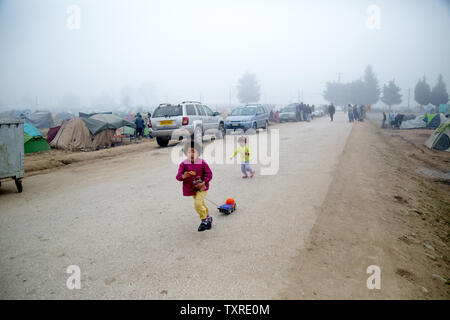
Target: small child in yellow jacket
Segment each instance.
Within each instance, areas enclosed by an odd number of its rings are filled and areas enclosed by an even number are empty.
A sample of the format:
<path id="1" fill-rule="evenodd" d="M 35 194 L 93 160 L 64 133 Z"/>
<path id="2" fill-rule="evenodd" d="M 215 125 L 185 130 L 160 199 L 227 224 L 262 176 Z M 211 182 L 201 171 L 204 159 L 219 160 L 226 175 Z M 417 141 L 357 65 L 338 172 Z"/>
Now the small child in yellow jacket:
<path id="1" fill-rule="evenodd" d="M 234 152 L 230 159 L 230 160 L 234 158 L 238 153 L 240 154 L 241 162 L 241 170 L 244 175 L 242 178 L 248 178 L 248 172 L 250 172 L 250 176 L 251 178 L 254 176 L 255 172 L 250 166 L 249 162 L 250 160 L 250 150 L 248 144 L 247 146 L 247 141 L 246 137 L 241 136 L 238 140 L 239 144 L 239 146 Z"/>

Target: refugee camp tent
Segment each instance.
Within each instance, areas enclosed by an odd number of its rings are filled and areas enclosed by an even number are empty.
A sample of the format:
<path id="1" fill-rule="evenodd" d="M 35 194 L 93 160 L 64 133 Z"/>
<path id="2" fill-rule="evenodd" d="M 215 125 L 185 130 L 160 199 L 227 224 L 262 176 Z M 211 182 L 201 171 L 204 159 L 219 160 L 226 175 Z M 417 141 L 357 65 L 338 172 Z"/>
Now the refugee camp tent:
<path id="1" fill-rule="evenodd" d="M 114 136 L 115 130 L 108 128 L 108 124 L 94 119 L 76 118 L 64 123 L 52 141 L 50 145 L 56 148 L 68 150 L 77 150 L 90 151 L 105 147 L 110 147 Z"/>
<path id="2" fill-rule="evenodd" d="M 433 149 L 450 152 L 450 121 L 447 122 L 443 123 L 431 134 L 431 135 L 427 140 L 424 145 L 428 147 L 428 148 Z"/>
<path id="3" fill-rule="evenodd" d="M 54 123 L 53 118 L 51 112 L 43 111 L 36 111 L 36 112 L 29 114 L 23 116 L 25 117 L 23 117 L 26 122 L 31 124 L 37 128 L 41 129 L 42 128 L 49 128 L 54 126 Z"/>
<path id="4" fill-rule="evenodd" d="M 107 123 L 109 129 L 115 129 L 115 130 L 125 126 L 129 127 L 134 128 L 136 127 L 134 123 L 130 121 L 123 119 L 116 115 L 110 114 L 96 114 L 92 116 L 88 119 L 93 119 L 101 121 Z"/>
<path id="5" fill-rule="evenodd" d="M 441 113 L 437 113 L 433 114 L 425 114 L 423 117 L 422 115 L 423 119 L 427 122 L 426 127 L 428 129 L 434 129 L 438 128 L 441 124 L 442 123 L 446 122 L 446 117 Z"/>
<path id="6" fill-rule="evenodd" d="M 58 126 L 50 128 L 47 134 L 47 142 L 49 142 L 50 143 L 54 138 L 58 132 L 60 130 L 61 126 Z"/>
<path id="7" fill-rule="evenodd" d="M 405 121 L 412 120 L 416 118 L 416 115 L 414 114 L 408 114 L 403 117 L 403 121 Z"/>
<path id="8" fill-rule="evenodd" d="M 67 121 L 75 118 L 75 115 L 71 113 L 67 112 L 58 112 L 54 117 L 55 120 L 54 123 L 55 126 L 60 126 L 65 122 Z"/>
<path id="9" fill-rule="evenodd" d="M 403 121 L 400 126 L 400 129 L 418 129 L 422 128 L 422 129 L 426 128 L 427 123 L 424 121 L 423 116 L 417 116 L 415 119 L 411 120 Z"/>
<path id="10" fill-rule="evenodd" d="M 43 138 L 39 130 L 35 128 L 35 127 L 28 123 L 24 123 L 24 153 L 33 153 L 43 151 L 50 150 L 50 146 L 47 141 Z"/>
<path id="11" fill-rule="evenodd" d="M 99 114 L 112 114 L 112 112 L 103 112 L 98 113 L 96 112 L 87 114 L 89 113 L 87 113 L 79 112 L 79 117 L 82 118 L 88 118 L 94 115 Z"/>

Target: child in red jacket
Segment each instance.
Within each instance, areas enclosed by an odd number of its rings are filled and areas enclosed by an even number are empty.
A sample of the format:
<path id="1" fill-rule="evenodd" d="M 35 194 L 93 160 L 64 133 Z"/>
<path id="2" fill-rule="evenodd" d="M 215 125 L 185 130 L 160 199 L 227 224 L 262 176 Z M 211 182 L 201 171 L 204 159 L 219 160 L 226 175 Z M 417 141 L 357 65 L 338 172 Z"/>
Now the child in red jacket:
<path id="1" fill-rule="evenodd" d="M 193 196 L 194 200 L 194 207 L 200 217 L 201 221 L 198 231 L 203 231 L 207 229 L 211 229 L 212 223 L 212 218 L 209 214 L 209 210 L 204 201 L 209 187 L 209 183 L 212 178 L 212 172 L 207 163 L 198 156 L 201 154 L 201 147 L 196 143 L 193 142 L 185 144 L 184 148 L 184 152 L 187 157 L 179 166 L 178 174 L 177 174 L 176 179 L 183 182 L 183 196 Z"/>

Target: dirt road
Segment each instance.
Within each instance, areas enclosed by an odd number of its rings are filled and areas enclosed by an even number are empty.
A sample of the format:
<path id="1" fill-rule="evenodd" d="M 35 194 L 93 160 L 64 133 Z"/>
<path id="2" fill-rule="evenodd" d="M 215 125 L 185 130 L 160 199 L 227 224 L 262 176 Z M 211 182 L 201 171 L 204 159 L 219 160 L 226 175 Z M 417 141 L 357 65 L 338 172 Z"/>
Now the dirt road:
<path id="1" fill-rule="evenodd" d="M 13 184 L 4 184 L 0 196 L 0 298 L 79 298 L 214 299 L 242 298 L 249 299 L 278 299 L 291 280 L 290 272 L 316 219 L 315 209 L 323 202 L 351 128 L 341 113 L 332 124 L 326 117 L 307 123 L 292 123 L 280 125 L 280 166 L 277 175 L 259 175 L 259 169 L 253 179 L 242 180 L 239 165 L 211 164 L 214 176 L 208 196 L 213 202 L 223 202 L 228 196 L 235 196 L 239 209 L 230 216 L 223 216 L 208 202 L 214 220 L 213 229 L 200 233 L 196 230 L 199 222 L 191 198 L 182 197 L 180 184 L 175 178 L 178 165 L 170 161 L 171 147 L 164 149 L 153 147 L 147 151 L 84 164 L 73 164 L 48 173 L 29 177 L 24 180 L 24 193 L 16 194 Z M 66 267 L 77 264 L 81 271 L 81 290 L 68 290 Z"/>

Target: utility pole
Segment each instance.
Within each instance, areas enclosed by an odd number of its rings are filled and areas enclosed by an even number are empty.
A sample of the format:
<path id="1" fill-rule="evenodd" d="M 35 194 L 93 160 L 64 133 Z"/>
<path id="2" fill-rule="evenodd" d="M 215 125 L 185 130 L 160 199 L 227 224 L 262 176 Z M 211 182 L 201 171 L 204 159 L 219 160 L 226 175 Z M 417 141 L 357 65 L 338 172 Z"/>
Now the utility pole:
<path id="1" fill-rule="evenodd" d="M 410 88 L 408 88 L 408 110 L 410 107 Z"/>
<path id="2" fill-rule="evenodd" d="M 337 74 L 338 78 L 338 82 L 340 82 L 341 78 L 341 77 L 343 73 L 339 72 Z"/>

